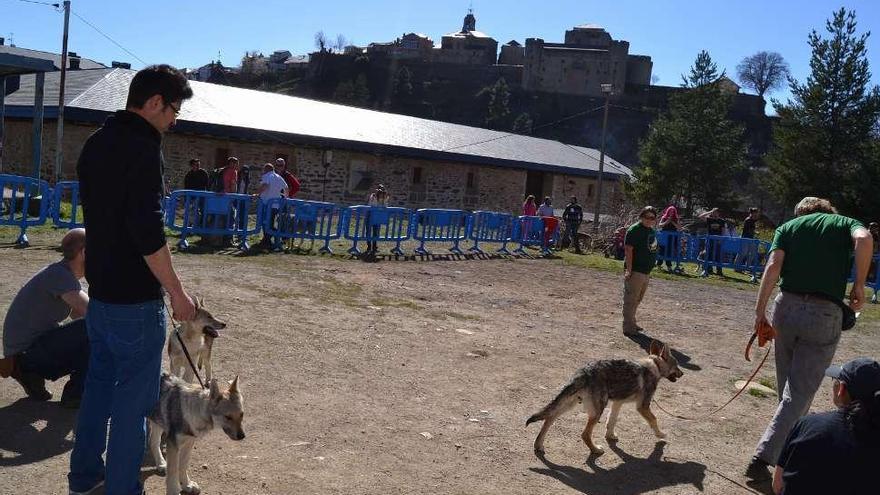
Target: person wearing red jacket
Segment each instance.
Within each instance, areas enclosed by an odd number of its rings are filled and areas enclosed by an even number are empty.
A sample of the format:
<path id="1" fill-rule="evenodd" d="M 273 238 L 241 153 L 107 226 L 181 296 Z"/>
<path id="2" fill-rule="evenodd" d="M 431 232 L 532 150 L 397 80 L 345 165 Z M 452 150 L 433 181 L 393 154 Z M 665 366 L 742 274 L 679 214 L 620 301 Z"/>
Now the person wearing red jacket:
<path id="1" fill-rule="evenodd" d="M 288 187 L 287 192 L 287 197 L 293 198 L 300 188 L 301 184 L 298 178 L 295 177 L 292 173 L 288 171 L 286 160 L 283 158 L 277 158 L 275 161 L 275 170 L 285 181 Z"/>

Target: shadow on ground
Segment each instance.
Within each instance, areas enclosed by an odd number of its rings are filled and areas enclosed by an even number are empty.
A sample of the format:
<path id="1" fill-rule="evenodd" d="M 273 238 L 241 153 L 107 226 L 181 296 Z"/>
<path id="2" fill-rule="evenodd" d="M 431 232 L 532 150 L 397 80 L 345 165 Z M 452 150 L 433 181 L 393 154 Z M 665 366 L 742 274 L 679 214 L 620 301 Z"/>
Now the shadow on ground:
<path id="1" fill-rule="evenodd" d="M 702 369 L 698 364 L 691 363 L 692 358 L 679 350 L 673 348 L 671 351 L 673 357 L 677 360 L 680 367 L 690 370 L 695 371 Z M 634 335 L 626 335 L 626 337 L 638 344 L 645 352 L 648 352 L 652 341 L 657 340 L 645 333 L 639 333 Z"/>
<path id="2" fill-rule="evenodd" d="M 73 442 L 69 437 L 74 425 L 77 411 L 61 408 L 58 402 L 40 402 L 22 398 L 0 409 L 0 466 L 15 466 L 35 463 L 65 453 L 72 448 Z"/>
<path id="3" fill-rule="evenodd" d="M 585 464 L 592 472 L 578 467 L 553 464 L 545 458 L 541 459 L 547 468 L 529 468 L 533 472 L 554 478 L 571 488 L 590 495 L 607 494 L 637 494 L 653 491 L 661 488 L 682 485 L 691 485 L 698 491 L 703 492 L 706 466 L 692 461 L 677 462 L 664 459 L 663 453 L 666 443 L 662 441 L 655 443 L 655 448 L 647 458 L 636 458 L 626 453 L 614 443 L 609 443 L 609 449 L 621 459 L 622 463 L 612 468 L 603 468 L 597 464 L 598 456 L 590 455 Z"/>

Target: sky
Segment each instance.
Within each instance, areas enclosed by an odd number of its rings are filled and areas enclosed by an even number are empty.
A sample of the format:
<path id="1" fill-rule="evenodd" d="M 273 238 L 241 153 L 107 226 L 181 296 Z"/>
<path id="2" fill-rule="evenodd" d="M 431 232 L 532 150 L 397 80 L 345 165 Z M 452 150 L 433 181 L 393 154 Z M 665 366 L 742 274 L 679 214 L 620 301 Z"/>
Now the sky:
<path id="1" fill-rule="evenodd" d="M 314 50 L 314 34 L 321 29 L 331 40 L 341 33 L 351 43 L 364 46 L 373 41 L 390 41 L 406 32 L 426 33 L 439 46 L 441 35 L 459 30 L 469 6 L 473 6 L 478 28 L 502 44 L 514 39 L 523 44 L 527 37 L 543 38 L 547 42 L 562 42 L 565 30 L 579 24 L 594 23 L 603 26 L 614 38 L 630 41 L 630 53 L 650 55 L 658 85 L 679 85 L 700 50 L 707 49 L 720 68 L 734 77 L 736 64 L 746 56 L 762 51 L 778 51 L 790 65 L 793 76 L 802 82 L 808 75 L 810 51 L 806 38 L 813 28 L 823 33 L 825 21 L 840 7 L 856 10 L 860 33 L 880 25 L 880 2 L 873 0 L 850 0 L 835 2 L 812 0 L 740 0 L 736 2 L 713 0 L 619 0 L 610 1 L 576 0 L 449 0 L 432 2 L 389 0 L 336 1 L 254 0 L 248 2 L 224 0 L 73 0 L 68 50 L 109 65 L 112 60 L 130 62 L 136 70 L 146 63 L 169 63 L 178 67 L 197 67 L 219 58 L 226 65 L 237 65 L 245 51 L 260 51 L 266 54 L 282 48 L 301 55 Z M 0 35 L 20 47 L 61 52 L 63 14 L 37 0 L 0 0 Z M 874 84 L 880 84 L 880 31 L 868 39 L 868 54 Z M 128 53 L 94 30 L 83 19 L 132 53 Z M 785 101 L 789 96 L 787 88 L 770 95 Z"/>

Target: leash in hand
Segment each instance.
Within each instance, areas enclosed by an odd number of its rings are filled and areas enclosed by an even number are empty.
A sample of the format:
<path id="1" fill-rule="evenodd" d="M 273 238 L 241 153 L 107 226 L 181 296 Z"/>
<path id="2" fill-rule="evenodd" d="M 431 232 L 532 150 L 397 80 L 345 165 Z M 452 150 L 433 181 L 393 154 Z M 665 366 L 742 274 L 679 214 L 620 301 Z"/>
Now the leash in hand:
<path id="1" fill-rule="evenodd" d="M 776 334 L 774 329 L 765 320 L 753 334 L 748 342 L 745 352 L 745 357 L 746 361 L 751 361 L 750 356 L 751 347 L 757 338 L 759 347 L 763 347 L 767 343 L 767 350 L 760 362 L 748 378 L 745 383 L 729 400 L 719 407 L 707 414 L 696 417 L 688 417 L 672 413 L 663 408 L 655 398 L 652 402 L 659 409 L 668 415 L 681 420 L 694 421 L 706 419 L 722 410 L 731 403 L 747 389 L 749 384 L 753 381 L 766 362 L 772 349 L 771 343 Z"/>
<path id="2" fill-rule="evenodd" d="M 168 306 L 163 297 L 163 304 L 165 307 L 166 311 L 171 319 L 173 332 L 176 336 L 186 358 L 200 385 L 203 389 L 207 388 L 200 375 L 180 334 L 180 325 L 176 323 Z"/>

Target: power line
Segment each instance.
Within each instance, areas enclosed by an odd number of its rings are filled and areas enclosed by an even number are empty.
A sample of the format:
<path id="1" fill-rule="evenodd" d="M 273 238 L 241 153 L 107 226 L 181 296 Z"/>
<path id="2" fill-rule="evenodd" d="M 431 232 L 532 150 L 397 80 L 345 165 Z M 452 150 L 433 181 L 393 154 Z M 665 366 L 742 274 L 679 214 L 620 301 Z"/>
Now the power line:
<path id="1" fill-rule="evenodd" d="M 145 65 L 150 65 L 142 59 L 113 39 L 87 20 L 81 16 L 76 12 L 71 10 L 71 13 L 80 20 L 86 24 L 104 37 L 108 40 L 131 56 Z M 31 0 L 18 0 L 21 1 L 33 1 Z"/>

